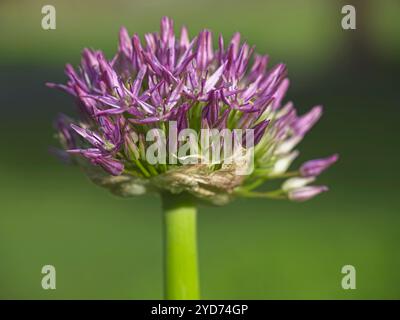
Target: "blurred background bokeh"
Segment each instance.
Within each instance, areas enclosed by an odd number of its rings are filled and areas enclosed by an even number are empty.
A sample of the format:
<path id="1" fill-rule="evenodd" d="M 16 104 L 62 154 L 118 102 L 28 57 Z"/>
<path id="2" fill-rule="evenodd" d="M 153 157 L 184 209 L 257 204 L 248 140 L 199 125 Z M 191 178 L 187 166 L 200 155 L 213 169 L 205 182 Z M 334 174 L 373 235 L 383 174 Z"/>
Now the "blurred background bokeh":
<path id="1" fill-rule="evenodd" d="M 64 82 L 63 66 L 67 62 L 77 65 L 83 47 L 103 49 L 110 58 L 116 49 L 119 26 L 125 25 L 131 33 L 143 34 L 158 29 L 160 19 L 164 14 L 174 18 L 176 28 L 185 23 L 193 35 L 204 27 L 229 37 L 237 30 L 260 52 L 269 54 L 273 63 L 284 62 L 288 66 L 291 85 L 287 96 L 303 112 L 315 104 L 325 105 L 325 115 L 300 146 L 302 153 L 297 162 L 338 152 L 342 159 L 318 180 L 330 186 L 331 191 L 309 202 L 300 204 L 262 200 L 238 200 L 223 208 L 201 208 L 199 216 L 199 238 L 202 296 L 208 299 L 311 299 L 400 298 L 400 257 L 399 136 L 400 2 L 396 0 L 370 1 L 330 1 L 180 0 L 110 1 L 0 0 L 0 298 L 56 299 L 85 298 L 162 299 L 162 230 L 159 198 L 150 196 L 122 200 L 91 184 L 77 168 L 63 165 L 48 153 L 49 146 L 56 145 L 51 121 L 60 112 L 75 115 L 73 99 L 65 94 L 44 87 L 45 81 Z M 41 27 L 41 7 L 46 4 L 54 4 L 57 14 L 57 30 L 44 31 Z M 44 291 L 41 286 L 41 267 L 47 264 L 55 265 L 57 273 L 57 289 Z M 341 9 L 344 4 L 353 4 L 357 11 L 357 30 L 341 29 Z M 341 289 L 341 267 L 348 264 L 355 266 L 357 273 L 357 290 Z"/>

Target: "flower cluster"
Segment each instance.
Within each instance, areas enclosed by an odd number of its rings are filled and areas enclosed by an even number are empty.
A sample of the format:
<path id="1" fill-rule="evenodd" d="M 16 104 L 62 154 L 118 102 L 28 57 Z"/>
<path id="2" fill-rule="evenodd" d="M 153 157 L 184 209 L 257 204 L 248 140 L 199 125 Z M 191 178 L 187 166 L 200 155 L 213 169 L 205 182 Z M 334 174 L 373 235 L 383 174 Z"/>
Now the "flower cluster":
<path id="1" fill-rule="evenodd" d="M 292 103 L 281 104 L 289 84 L 283 63 L 267 70 L 268 56 L 253 54 L 254 48 L 240 41 L 240 34 L 236 33 L 226 46 L 223 37 L 219 35 L 217 49 L 213 49 L 213 38 L 210 30 L 204 30 L 191 40 L 185 27 L 181 29 L 180 38 L 175 37 L 172 20 L 166 17 L 161 20 L 161 32 L 146 34 L 144 44 L 136 34 L 131 38 L 125 28 L 120 29 L 118 53 L 109 61 L 101 51 L 84 49 L 80 66 L 77 71 L 70 65 L 66 65 L 67 85 L 48 83 L 48 86 L 61 89 L 75 97 L 81 117 L 77 123 L 63 115 L 57 119 L 56 126 L 62 146 L 72 159 L 84 168 L 92 180 L 120 195 L 127 196 L 149 192 L 189 193 L 196 197 L 220 204 L 227 202 L 236 195 L 281 198 L 304 201 L 328 189 L 324 186 L 308 186 L 318 175 L 337 160 L 337 155 L 322 159 L 308 161 L 295 171 L 287 171 L 299 152 L 294 149 L 321 116 L 323 107 L 317 105 L 304 115 L 298 116 Z M 172 121 L 176 122 L 178 134 L 188 127 L 198 132 L 203 129 L 252 129 L 254 133 L 254 168 L 248 176 L 237 176 L 231 165 L 217 164 L 182 164 L 174 162 L 151 164 L 146 158 L 146 151 L 150 144 L 145 134 L 156 127 L 167 134 L 168 124 Z M 278 190 L 267 192 L 255 191 L 265 180 L 288 178 Z"/>

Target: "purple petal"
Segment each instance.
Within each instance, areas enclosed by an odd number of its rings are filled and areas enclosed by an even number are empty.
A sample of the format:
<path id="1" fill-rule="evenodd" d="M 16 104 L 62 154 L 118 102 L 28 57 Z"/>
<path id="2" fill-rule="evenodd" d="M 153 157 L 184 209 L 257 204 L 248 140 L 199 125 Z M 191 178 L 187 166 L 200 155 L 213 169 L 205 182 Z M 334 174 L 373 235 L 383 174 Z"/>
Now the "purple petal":
<path id="1" fill-rule="evenodd" d="M 149 114 L 154 114 L 156 110 L 156 108 L 148 103 L 138 99 L 137 102 L 142 108 L 143 110 Z"/>
<path id="2" fill-rule="evenodd" d="M 331 156 L 326 158 L 311 160 L 304 163 L 300 168 L 300 172 L 303 177 L 317 176 L 333 164 L 339 159 L 339 154 L 335 154 Z"/>
<path id="3" fill-rule="evenodd" d="M 101 158 L 97 158 L 94 163 L 100 165 L 103 169 L 112 175 L 117 176 L 121 174 L 123 172 L 124 168 L 124 164 L 119 161 L 114 159 L 110 157 L 105 157 Z"/>
<path id="4" fill-rule="evenodd" d="M 132 93 L 134 97 L 137 97 L 139 93 L 144 78 L 147 70 L 147 68 L 144 64 L 140 69 L 136 78 L 132 86 Z"/>
<path id="5" fill-rule="evenodd" d="M 189 42 L 189 37 L 187 28 L 184 25 L 181 29 L 180 41 L 179 44 L 181 49 L 186 50 L 189 46 L 190 40 Z"/>
<path id="6" fill-rule="evenodd" d="M 70 124 L 71 128 L 74 130 L 92 145 L 97 148 L 102 148 L 104 145 L 104 143 L 101 137 L 95 133 L 87 129 L 85 129 L 75 125 L 76 124 Z"/>
<path id="7" fill-rule="evenodd" d="M 170 95 L 166 103 L 166 110 L 169 111 L 177 102 L 180 98 L 180 96 L 184 86 L 184 79 L 181 79 L 177 86 L 175 88 Z"/>
<path id="8" fill-rule="evenodd" d="M 95 114 L 97 110 L 96 101 L 87 95 L 88 94 L 77 85 L 73 88 L 75 89 L 76 95 L 81 103 L 86 113 L 90 115 L 90 116 Z"/>
<path id="9" fill-rule="evenodd" d="M 301 117 L 300 116 L 296 122 L 295 122 L 293 126 L 293 130 L 295 131 L 296 135 L 301 135 L 301 136 L 307 133 L 320 118 L 323 112 L 323 110 L 322 106 L 315 106 L 306 114 Z"/>
<path id="10" fill-rule="evenodd" d="M 289 81 L 288 79 L 284 79 L 279 86 L 277 90 L 274 95 L 274 102 L 272 106 L 274 110 L 280 108 L 282 100 L 284 97 L 289 86 Z"/>
<path id="11" fill-rule="evenodd" d="M 72 150 L 67 150 L 68 153 L 79 154 L 89 160 L 92 164 L 101 166 L 103 169 L 112 175 L 116 176 L 121 174 L 124 169 L 124 164 L 117 160 L 112 158 L 109 154 L 104 154 L 98 149 L 74 149 Z"/>
<path id="12" fill-rule="evenodd" d="M 215 88 L 215 86 L 220 79 L 224 71 L 225 65 L 226 67 L 226 62 L 218 68 L 207 80 L 204 86 L 203 92 L 206 93 Z"/>
<path id="13" fill-rule="evenodd" d="M 204 30 L 199 34 L 198 41 L 197 55 L 196 59 L 199 70 L 203 71 L 207 68 L 209 61 L 211 61 L 213 57 L 212 44 L 212 35 L 210 31 L 208 30 Z"/>
<path id="14" fill-rule="evenodd" d="M 329 190 L 327 186 L 307 186 L 300 188 L 289 191 L 288 194 L 289 199 L 294 201 L 301 202 L 308 200 L 323 192 L 325 192 Z"/>
<path id="15" fill-rule="evenodd" d="M 161 38 L 162 42 L 167 43 L 172 38 L 170 37 L 174 37 L 173 22 L 173 20 L 169 18 L 164 16 L 161 20 L 161 24 L 160 29 Z"/>
<path id="16" fill-rule="evenodd" d="M 254 130 L 254 145 L 258 144 L 260 140 L 261 140 L 264 135 L 265 131 L 267 127 L 270 122 L 270 120 L 265 120 L 258 124 L 253 128 Z"/>
<path id="17" fill-rule="evenodd" d="M 102 77 L 111 93 L 115 91 L 113 90 L 117 90 L 120 89 L 121 85 L 120 80 L 119 82 L 118 76 L 107 61 L 102 53 L 98 53 L 98 58 L 100 69 L 102 73 Z M 117 93 L 121 94 L 121 91 Z"/>
<path id="18" fill-rule="evenodd" d="M 126 57 L 130 58 L 132 56 L 133 48 L 132 43 L 127 30 L 125 27 L 121 27 L 119 34 L 119 48 L 120 52 L 124 53 Z"/>
<path id="19" fill-rule="evenodd" d="M 49 82 L 45 83 L 45 85 L 50 88 L 53 89 L 53 88 L 61 90 L 69 94 L 74 95 L 75 95 L 75 91 L 74 90 L 71 86 L 67 85 L 51 83 L 52 82 Z"/>

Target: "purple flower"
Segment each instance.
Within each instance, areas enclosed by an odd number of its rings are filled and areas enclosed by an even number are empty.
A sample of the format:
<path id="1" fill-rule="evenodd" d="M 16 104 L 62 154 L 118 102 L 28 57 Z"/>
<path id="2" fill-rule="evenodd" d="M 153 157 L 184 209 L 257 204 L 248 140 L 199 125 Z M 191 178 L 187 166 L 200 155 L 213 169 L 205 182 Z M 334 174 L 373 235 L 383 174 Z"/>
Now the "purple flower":
<path id="1" fill-rule="evenodd" d="M 319 119 L 321 117 L 323 110 L 322 111 L 322 106 L 315 106 L 306 114 L 300 117 L 295 121 L 293 125 L 293 129 L 296 133 L 297 135 L 302 136 L 308 132 L 314 125 Z"/>
<path id="2" fill-rule="evenodd" d="M 339 159 L 339 155 L 337 154 L 332 155 L 326 158 L 311 160 L 304 163 L 300 168 L 300 172 L 303 177 L 318 176 L 318 175 L 329 167 Z"/>
<path id="3" fill-rule="evenodd" d="M 103 151 L 98 149 L 92 148 L 90 149 L 77 149 L 67 150 L 71 154 L 79 154 L 89 160 L 92 164 L 101 166 L 105 171 L 115 176 L 119 175 L 123 172 L 124 166 L 120 161 L 114 159 L 110 156 L 101 152 Z"/>
<path id="4" fill-rule="evenodd" d="M 149 179 L 156 190 L 169 190 L 172 186 L 180 192 L 187 191 L 199 197 L 207 196 L 212 202 L 217 194 L 225 193 L 229 199 L 242 188 L 252 191 L 261 182 L 278 178 L 291 177 L 295 174 L 307 177 L 316 176 L 337 160 L 337 156 L 306 162 L 298 171 L 288 172 L 289 167 L 299 152 L 294 149 L 322 115 L 322 106 L 317 106 L 299 117 L 293 104 L 283 102 L 289 83 L 286 66 L 281 63 L 268 68 L 269 56 L 254 54 L 254 47 L 242 42 L 240 34 L 236 33 L 228 43 L 219 35 L 217 48 L 213 48 L 213 33 L 209 30 L 203 30 L 191 40 L 185 27 L 181 28 L 180 36 L 175 36 L 173 21 L 165 16 L 161 21 L 160 32 L 146 34 L 143 41 L 135 34 L 131 36 L 125 28 L 120 28 L 118 52 L 109 60 L 101 50 L 84 49 L 80 66 L 76 68 L 67 63 L 65 72 L 68 79 L 66 84 L 46 84 L 52 88 L 58 88 L 73 96 L 77 104 L 81 120 L 74 122 L 65 117 L 57 120 L 56 125 L 63 148 L 71 155 L 84 157 L 93 165 L 99 166 L 112 175 L 123 175 L 133 179 Z M 228 129 L 254 130 L 254 169 L 248 177 L 238 177 L 234 175 L 229 179 L 221 179 L 226 169 L 223 163 L 193 173 L 189 168 L 181 180 L 171 182 L 168 178 L 184 165 L 176 162 L 176 154 L 167 152 L 167 161 L 173 165 L 154 164 L 146 159 L 146 151 L 152 142 L 146 141 L 146 134 L 153 129 L 159 129 L 164 133 L 168 147 L 172 146 L 168 132 L 168 125 L 171 121 L 176 122 L 177 136 L 185 129 L 191 129 L 199 133 L 205 128 L 221 130 Z M 310 195 L 310 189 L 301 189 L 289 191 L 280 190 L 291 198 L 302 190 Z M 311 189 L 314 195 L 322 190 L 304 186 Z M 219 186 L 222 181 L 231 181 L 228 185 Z M 165 177 L 168 183 L 162 184 L 161 177 Z M 192 159 L 203 158 L 196 154 Z M 153 183 L 153 177 L 160 177 Z"/>
<path id="5" fill-rule="evenodd" d="M 294 201 L 301 202 L 308 200 L 323 192 L 324 192 L 328 191 L 328 187 L 324 186 L 306 186 L 304 187 L 295 189 L 288 192 L 288 197 L 289 199 Z"/>
<path id="6" fill-rule="evenodd" d="M 253 127 L 254 131 L 254 143 L 257 144 L 262 138 L 268 125 L 270 122 L 270 120 L 265 120 Z"/>

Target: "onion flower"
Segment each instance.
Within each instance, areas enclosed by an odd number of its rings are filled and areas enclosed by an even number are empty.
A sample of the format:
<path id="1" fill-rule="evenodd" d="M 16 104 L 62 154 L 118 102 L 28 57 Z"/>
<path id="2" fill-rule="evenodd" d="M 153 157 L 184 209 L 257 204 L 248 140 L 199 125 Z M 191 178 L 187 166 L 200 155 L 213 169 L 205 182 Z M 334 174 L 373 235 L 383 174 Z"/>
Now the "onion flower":
<path id="1" fill-rule="evenodd" d="M 172 20 L 164 16 L 159 33 L 147 33 L 142 41 L 137 34 L 130 36 L 125 28 L 120 29 L 118 49 L 114 57 L 108 59 L 101 50 L 83 49 L 81 64 L 77 69 L 67 63 L 65 70 L 68 80 L 66 84 L 47 83 L 48 87 L 60 89 L 74 97 L 79 113 L 77 121 L 61 114 L 54 122 L 62 148 L 59 153 L 81 167 L 93 182 L 108 189 L 116 195 L 127 197 L 151 193 L 161 195 L 165 219 L 165 294 L 168 299 L 199 299 L 196 236 L 196 205 L 201 204 L 223 205 L 239 197 L 256 197 L 305 201 L 329 189 L 325 186 L 312 185 L 318 175 L 338 160 L 338 154 L 306 162 L 298 169 L 288 170 L 299 154 L 297 146 L 320 118 L 323 111 L 322 106 L 315 106 L 305 114 L 299 115 L 292 102 L 283 102 L 289 83 L 285 64 L 268 67 L 268 56 L 256 54 L 253 47 L 242 41 L 239 33 L 234 34 L 231 40 L 226 42 L 222 36 L 214 39 L 211 31 L 205 29 L 191 39 L 186 28 L 182 26 L 179 36 L 175 34 Z M 260 192 L 259 187 L 275 179 L 282 179 L 281 188 Z"/>

